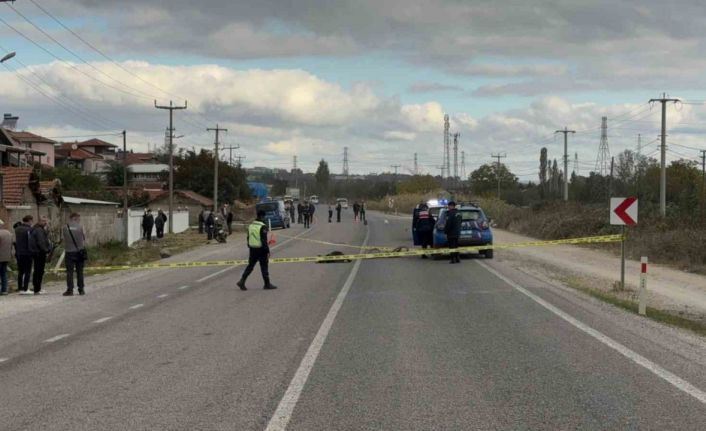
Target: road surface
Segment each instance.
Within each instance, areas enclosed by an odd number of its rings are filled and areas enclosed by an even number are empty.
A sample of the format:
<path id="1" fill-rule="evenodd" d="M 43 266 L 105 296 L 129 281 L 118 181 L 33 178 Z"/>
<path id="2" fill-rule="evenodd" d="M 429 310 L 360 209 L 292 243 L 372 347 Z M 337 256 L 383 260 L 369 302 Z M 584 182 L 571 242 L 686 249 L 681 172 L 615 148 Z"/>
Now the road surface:
<path id="1" fill-rule="evenodd" d="M 283 264 L 271 267 L 272 279 L 281 289 L 264 292 L 258 269 L 248 281 L 249 291 L 243 292 L 234 287 L 242 268 L 201 268 L 113 273 L 89 284 L 86 297 L 64 298 L 55 293 L 40 298 L 13 296 L 0 299 L 0 430 L 319 430 L 656 429 L 703 430 L 706 419 L 706 342 L 698 337 L 633 316 L 569 290 L 549 286 L 508 266 L 498 252 L 494 261 L 468 257 L 459 265 L 417 258 L 322 264 Z M 396 246 L 409 244 L 408 219 L 369 213 L 369 226 L 351 222 L 352 211 L 344 211 L 344 222 L 329 224 L 323 218 L 307 232 L 298 225 L 279 234 L 275 256 L 301 256 L 356 249 L 315 242 Z M 225 245 L 211 246 L 182 257 L 217 259 L 245 257 L 242 238 Z"/>

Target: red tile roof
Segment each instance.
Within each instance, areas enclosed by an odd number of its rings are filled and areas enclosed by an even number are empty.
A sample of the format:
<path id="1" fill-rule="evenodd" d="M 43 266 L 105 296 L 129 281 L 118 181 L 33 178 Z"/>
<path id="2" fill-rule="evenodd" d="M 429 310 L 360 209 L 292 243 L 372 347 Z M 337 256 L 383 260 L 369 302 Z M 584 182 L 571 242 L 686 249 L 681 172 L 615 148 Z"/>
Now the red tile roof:
<path id="1" fill-rule="evenodd" d="M 80 147 L 86 146 L 93 147 L 118 147 L 115 145 L 107 142 L 96 138 L 94 138 L 89 140 L 81 142 L 77 142 L 76 144 Z"/>
<path id="2" fill-rule="evenodd" d="M 24 168 L 12 167 L 0 167 L 0 172 L 3 176 L 3 201 L 4 205 L 20 205 L 24 203 L 23 199 L 25 188 L 29 186 L 29 184 L 33 170 L 31 167 Z"/>
<path id="3" fill-rule="evenodd" d="M 14 131 L 8 130 L 8 134 L 16 141 L 23 144 L 26 143 L 48 143 L 53 144 L 57 142 L 47 138 L 43 137 L 30 132 L 22 131 Z"/>
<path id="4" fill-rule="evenodd" d="M 59 160 L 66 159 L 76 160 L 95 159 L 102 159 L 102 157 L 94 153 L 82 148 L 78 148 L 77 144 L 71 143 L 64 143 L 55 149 L 55 158 Z"/>
<path id="5" fill-rule="evenodd" d="M 127 153 L 126 160 L 127 165 L 139 164 L 148 163 L 153 163 L 156 161 L 156 157 L 154 153 L 133 153 L 129 152 L 131 153 Z M 122 159 L 122 155 L 120 158 Z"/>

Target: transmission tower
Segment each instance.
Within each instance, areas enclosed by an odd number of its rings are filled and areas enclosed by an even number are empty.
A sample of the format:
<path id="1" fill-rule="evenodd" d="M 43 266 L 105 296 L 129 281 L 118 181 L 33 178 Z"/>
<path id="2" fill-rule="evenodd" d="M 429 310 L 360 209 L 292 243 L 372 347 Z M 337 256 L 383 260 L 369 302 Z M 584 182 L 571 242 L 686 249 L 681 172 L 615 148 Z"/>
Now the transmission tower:
<path id="1" fill-rule="evenodd" d="M 414 153 L 414 175 L 419 175 L 418 164 L 418 154 L 416 153 Z"/>
<path id="2" fill-rule="evenodd" d="M 602 117 L 601 132 L 601 136 L 597 159 L 596 161 L 595 172 L 603 176 L 607 175 L 609 172 L 610 157 L 610 152 L 608 144 L 607 133 L 607 117 Z"/>
<path id="3" fill-rule="evenodd" d="M 453 173 L 453 177 L 454 179 L 458 179 L 458 173 L 459 175 L 458 166 L 458 142 L 460 135 L 460 133 L 457 133 L 453 134 L 453 160 L 454 164 Z"/>
<path id="4" fill-rule="evenodd" d="M 466 174 L 465 155 L 465 151 L 462 151 L 461 154 L 461 179 L 464 180 L 466 179 Z"/>
<path id="5" fill-rule="evenodd" d="M 343 169 L 343 175 L 348 177 L 349 173 L 349 168 L 348 151 L 348 147 L 344 147 Z"/>
<path id="6" fill-rule="evenodd" d="M 445 172 L 447 177 L 450 176 L 450 156 L 449 158 L 450 150 L 449 128 L 450 128 L 449 116 L 446 114 L 444 117 L 444 156 L 442 165 L 444 166 Z M 444 172 L 442 172 L 442 178 L 444 178 Z"/>
<path id="7" fill-rule="evenodd" d="M 297 169 L 297 157 L 295 154 L 293 157 L 293 166 L 292 171 L 296 171 Z"/>
<path id="8" fill-rule="evenodd" d="M 574 170 L 573 170 L 576 176 L 579 176 L 579 163 L 578 154 L 576 151 L 575 155 L 574 166 Z"/>

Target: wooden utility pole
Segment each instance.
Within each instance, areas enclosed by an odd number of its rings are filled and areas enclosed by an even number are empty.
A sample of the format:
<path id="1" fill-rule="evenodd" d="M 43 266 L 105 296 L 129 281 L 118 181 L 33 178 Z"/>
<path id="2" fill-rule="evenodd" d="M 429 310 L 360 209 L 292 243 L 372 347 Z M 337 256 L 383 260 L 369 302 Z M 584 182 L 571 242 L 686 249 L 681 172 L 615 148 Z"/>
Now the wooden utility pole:
<path id="1" fill-rule="evenodd" d="M 215 141 L 214 164 L 214 183 L 213 200 L 214 204 L 213 207 L 213 211 L 217 213 L 218 209 L 218 178 L 219 156 L 219 134 L 221 131 L 226 132 L 229 130 L 222 128 L 217 124 L 215 128 L 207 128 L 207 131 L 215 131 Z"/>
<path id="2" fill-rule="evenodd" d="M 501 164 L 500 160 L 507 157 L 506 153 L 501 154 L 499 153 L 497 154 L 491 154 L 491 157 L 497 159 L 496 178 L 497 176 L 497 198 L 500 199 L 501 181 L 501 177 L 500 172 L 501 168 Z"/>
<path id="3" fill-rule="evenodd" d="M 125 130 L 122 131 L 123 145 L 123 208 L 123 212 L 125 232 L 125 237 L 126 245 L 129 246 L 129 236 L 128 232 L 129 224 L 128 192 L 128 183 L 127 162 L 126 139 L 126 132 Z"/>
<path id="4" fill-rule="evenodd" d="M 667 98 L 664 92 L 662 98 L 656 99 L 650 99 L 649 103 L 657 102 L 661 103 L 661 144 L 660 151 L 661 155 L 660 162 L 661 160 L 660 183 L 660 214 L 662 217 L 666 217 L 666 103 L 671 102 L 679 102 L 679 99 L 671 98 Z"/>

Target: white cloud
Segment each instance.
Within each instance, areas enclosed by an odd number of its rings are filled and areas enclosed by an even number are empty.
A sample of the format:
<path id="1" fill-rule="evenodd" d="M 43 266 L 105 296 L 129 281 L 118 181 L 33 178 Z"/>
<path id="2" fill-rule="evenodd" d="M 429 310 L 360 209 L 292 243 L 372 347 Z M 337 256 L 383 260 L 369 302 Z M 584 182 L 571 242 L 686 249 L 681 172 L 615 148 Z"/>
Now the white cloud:
<path id="1" fill-rule="evenodd" d="M 416 134 L 412 132 L 396 131 L 385 131 L 384 134 L 385 139 L 390 140 L 408 141 L 412 141 L 416 138 Z"/>

